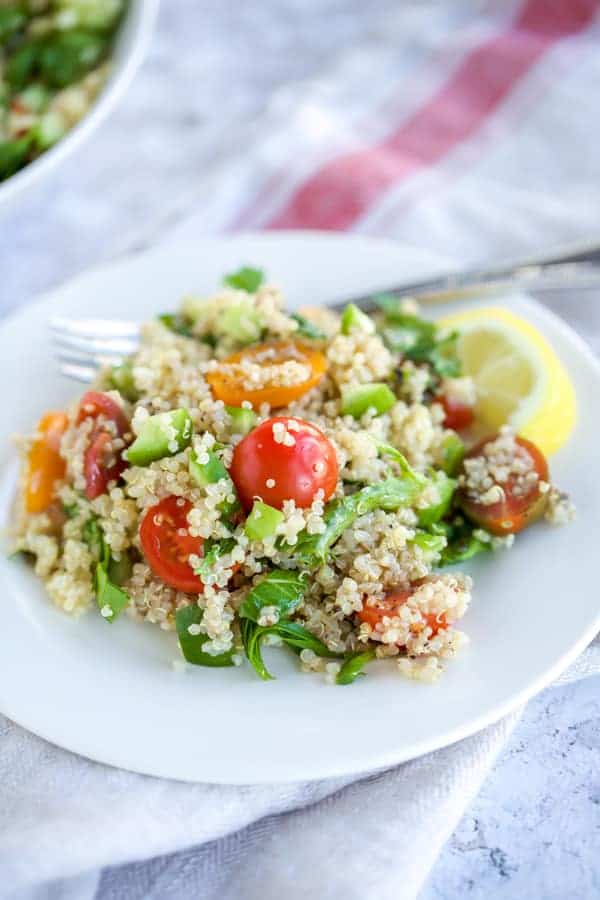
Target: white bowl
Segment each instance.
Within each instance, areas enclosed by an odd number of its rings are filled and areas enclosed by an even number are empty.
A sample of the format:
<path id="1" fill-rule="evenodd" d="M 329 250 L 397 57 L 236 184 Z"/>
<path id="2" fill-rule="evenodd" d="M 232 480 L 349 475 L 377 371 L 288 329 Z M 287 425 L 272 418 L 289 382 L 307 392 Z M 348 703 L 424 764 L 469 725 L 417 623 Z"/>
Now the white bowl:
<path id="1" fill-rule="evenodd" d="M 157 13 L 159 0 L 130 0 L 128 10 L 119 30 L 112 55 L 113 69 L 106 84 L 88 113 L 53 147 L 5 181 L 0 183 L 0 213 L 4 212 L 16 198 L 35 184 L 43 180 L 54 169 L 68 158 L 72 152 L 88 138 L 112 109 L 129 84 L 144 55 Z"/>

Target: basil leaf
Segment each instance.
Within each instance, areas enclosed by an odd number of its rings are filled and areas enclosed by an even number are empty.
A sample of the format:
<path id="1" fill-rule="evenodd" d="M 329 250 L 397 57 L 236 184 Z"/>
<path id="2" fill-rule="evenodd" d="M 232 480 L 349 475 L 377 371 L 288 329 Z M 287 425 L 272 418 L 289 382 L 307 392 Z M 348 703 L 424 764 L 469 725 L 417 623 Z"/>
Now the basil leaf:
<path id="1" fill-rule="evenodd" d="M 203 580 L 212 574 L 215 565 L 218 559 L 225 554 L 230 553 L 236 544 L 235 540 L 231 538 L 227 538 L 208 542 L 208 540 L 204 542 L 204 554 L 198 567 L 194 569 L 194 573 Z"/>
<path id="2" fill-rule="evenodd" d="M 339 658 L 342 654 L 336 652 L 331 650 L 319 639 L 314 635 L 304 626 L 297 622 L 281 621 L 274 626 L 270 626 L 269 631 L 278 635 L 287 645 L 300 652 L 304 649 L 311 649 L 317 656 L 331 658 Z"/>
<path id="3" fill-rule="evenodd" d="M 28 134 L 23 137 L 12 140 L 0 142 L 0 180 L 9 177 L 27 163 L 32 140 Z"/>
<path id="4" fill-rule="evenodd" d="M 103 562 L 99 562 L 96 567 L 96 598 L 97 604 L 102 616 L 109 622 L 113 622 L 120 614 L 129 603 L 129 597 L 124 591 L 111 582 Z"/>
<path id="5" fill-rule="evenodd" d="M 27 20 L 23 10 L 17 4 L 9 6 L 0 6 L 0 41 L 5 41 L 20 29 L 26 25 Z"/>
<path id="6" fill-rule="evenodd" d="M 218 667 L 233 666 L 233 649 L 217 655 L 211 655 L 203 650 L 204 644 L 209 640 L 209 636 L 204 633 L 190 634 L 189 626 L 196 626 L 201 624 L 203 616 L 203 610 L 193 604 L 179 609 L 175 613 L 176 626 L 180 647 L 184 658 L 191 664 L 209 667 Z"/>
<path id="7" fill-rule="evenodd" d="M 193 337 L 192 324 L 190 319 L 180 314 L 163 313 L 159 315 L 157 318 L 165 327 L 174 333 L 181 336 L 189 337 Z"/>
<path id="8" fill-rule="evenodd" d="M 421 477 L 410 471 L 399 477 L 390 477 L 375 485 L 365 487 L 353 494 L 342 499 L 333 501 L 328 504 L 324 512 L 325 530 L 319 535 L 310 535 L 306 532 L 301 532 L 297 544 L 286 548 L 295 553 L 299 563 L 311 571 L 320 567 L 326 560 L 331 548 L 347 528 L 360 516 L 377 509 L 393 511 L 411 503 L 421 491 L 423 486 Z"/>
<path id="9" fill-rule="evenodd" d="M 442 552 L 440 564 L 442 566 L 450 565 L 465 561 L 483 552 L 488 552 L 492 550 L 491 543 L 482 541 L 471 534 L 451 541 L 448 545 Z"/>
<path id="10" fill-rule="evenodd" d="M 439 338 L 437 326 L 433 323 L 402 311 L 401 299 L 388 294 L 376 298 L 376 303 L 383 312 L 383 321 L 381 332 L 384 341 L 393 352 L 401 353 L 405 358 L 417 363 L 428 364 L 438 377 L 456 376 L 460 374 L 460 364 L 457 356 L 456 347 L 458 332 L 453 332 L 445 337 Z"/>
<path id="11" fill-rule="evenodd" d="M 300 604 L 308 586 L 305 576 L 297 572 L 275 569 L 252 588 L 241 605 L 239 613 L 241 618 L 248 618 L 257 623 L 263 607 L 273 606 L 277 609 L 281 618 L 291 614 Z"/>
<path id="12" fill-rule="evenodd" d="M 278 635 L 284 643 L 299 653 L 304 649 L 311 649 L 317 656 L 331 658 L 338 658 L 342 655 L 331 650 L 307 629 L 299 623 L 288 621 L 281 621 L 274 625 L 262 627 L 248 619 L 241 619 L 242 638 L 247 658 L 259 676 L 264 680 L 270 680 L 274 678 L 267 669 L 262 658 L 261 645 L 265 635 Z"/>
<path id="13" fill-rule="evenodd" d="M 251 293 L 255 293 L 264 280 L 264 271 L 248 267 L 243 267 L 238 270 L 225 276 L 223 279 L 224 284 L 237 289 Z"/>
<path id="14" fill-rule="evenodd" d="M 439 500 L 431 506 L 417 510 L 418 521 L 420 526 L 427 528 L 438 522 L 447 515 L 450 510 L 455 492 L 457 488 L 457 481 L 449 477 L 442 471 L 436 471 L 433 476 L 433 481 L 438 493 Z"/>
<path id="15" fill-rule="evenodd" d="M 71 29 L 50 34 L 41 39 L 36 62 L 42 77 L 49 86 L 61 89 L 66 87 L 82 77 L 99 63 L 108 48 L 107 37 L 94 31 L 82 29 Z"/>
<path id="16" fill-rule="evenodd" d="M 321 329 L 300 313 L 291 313 L 291 318 L 297 322 L 299 327 L 294 334 L 298 336 L 313 340 L 325 340 L 327 336 Z"/>
<path id="17" fill-rule="evenodd" d="M 367 663 L 375 658 L 375 651 L 370 649 L 353 654 L 346 659 L 336 677 L 336 683 L 339 685 L 345 685 L 353 683 L 358 676 L 366 674 L 362 670 Z"/>
<path id="18" fill-rule="evenodd" d="M 96 560 L 108 564 L 108 559 L 105 559 L 107 555 L 106 550 L 106 546 L 103 533 L 96 518 L 92 517 L 85 522 L 82 529 L 82 536 Z"/>
<path id="19" fill-rule="evenodd" d="M 261 645 L 262 640 L 265 635 L 270 632 L 270 628 L 261 627 L 254 622 L 248 619 L 241 619 L 241 629 L 242 639 L 246 656 L 258 675 L 264 680 L 271 680 L 274 678 L 267 669 L 262 658 Z"/>

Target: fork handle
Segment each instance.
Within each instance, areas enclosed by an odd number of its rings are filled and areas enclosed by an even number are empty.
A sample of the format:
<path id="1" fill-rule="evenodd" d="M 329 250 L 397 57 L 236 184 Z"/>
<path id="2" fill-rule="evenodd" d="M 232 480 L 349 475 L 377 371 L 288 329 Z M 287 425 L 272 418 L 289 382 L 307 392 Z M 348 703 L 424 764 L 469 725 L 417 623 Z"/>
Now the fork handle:
<path id="1" fill-rule="evenodd" d="M 376 294 L 387 294 L 400 297 L 416 297 L 422 302 L 439 303 L 478 293 L 493 293 L 517 284 L 526 288 L 547 291 L 563 290 L 567 287 L 589 288 L 600 287 L 600 243 L 592 243 L 567 250 L 548 256 L 457 272 L 450 272 L 432 278 L 409 283 L 375 292 L 355 298 L 352 302 L 364 309 L 373 308 Z M 332 308 L 339 308 L 346 304 L 338 303 Z"/>

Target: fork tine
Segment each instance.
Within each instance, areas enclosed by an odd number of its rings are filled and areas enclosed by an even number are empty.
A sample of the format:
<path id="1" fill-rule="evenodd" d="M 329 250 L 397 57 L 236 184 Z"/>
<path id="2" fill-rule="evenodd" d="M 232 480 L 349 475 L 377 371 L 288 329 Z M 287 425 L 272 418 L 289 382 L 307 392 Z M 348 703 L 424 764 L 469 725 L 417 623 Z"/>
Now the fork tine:
<path id="1" fill-rule="evenodd" d="M 57 335 L 70 335 L 93 339 L 132 339 L 139 340 L 141 329 L 140 325 L 131 321 L 94 319 L 76 320 L 63 317 L 55 317 L 49 321 L 49 328 Z"/>
<path id="2" fill-rule="evenodd" d="M 95 353 L 91 354 L 75 351 L 68 349 L 57 349 L 56 358 L 60 364 L 70 364 L 84 366 L 95 370 L 101 367 L 120 365 L 123 361 L 123 355 L 108 352 L 104 353 Z"/>
<path id="3" fill-rule="evenodd" d="M 60 363 L 59 368 L 61 373 L 67 377 L 80 382 L 87 383 L 93 381 L 97 373 L 96 369 L 90 366 L 80 365 L 68 363 Z"/>
<path id="4" fill-rule="evenodd" d="M 106 353 L 121 356 L 134 352 L 138 345 L 136 339 L 91 337 L 55 332 L 53 336 L 53 342 L 59 348 L 89 355 Z"/>

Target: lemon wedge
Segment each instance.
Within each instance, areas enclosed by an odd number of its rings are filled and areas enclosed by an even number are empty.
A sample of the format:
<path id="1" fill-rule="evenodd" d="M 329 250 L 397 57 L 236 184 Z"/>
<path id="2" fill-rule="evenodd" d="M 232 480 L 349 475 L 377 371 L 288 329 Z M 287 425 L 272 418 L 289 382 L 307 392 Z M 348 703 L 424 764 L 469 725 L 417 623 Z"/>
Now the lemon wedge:
<path id="1" fill-rule="evenodd" d="M 576 402 L 574 389 L 561 362 L 548 342 L 531 324 L 508 310 L 496 306 L 470 310 L 443 318 L 437 323 L 443 328 L 460 332 L 457 347 L 463 373 L 474 378 L 477 390 L 476 418 L 492 431 L 507 423 L 512 425 L 518 433 L 532 441 L 547 455 L 554 453 L 568 440 L 576 422 Z"/>

